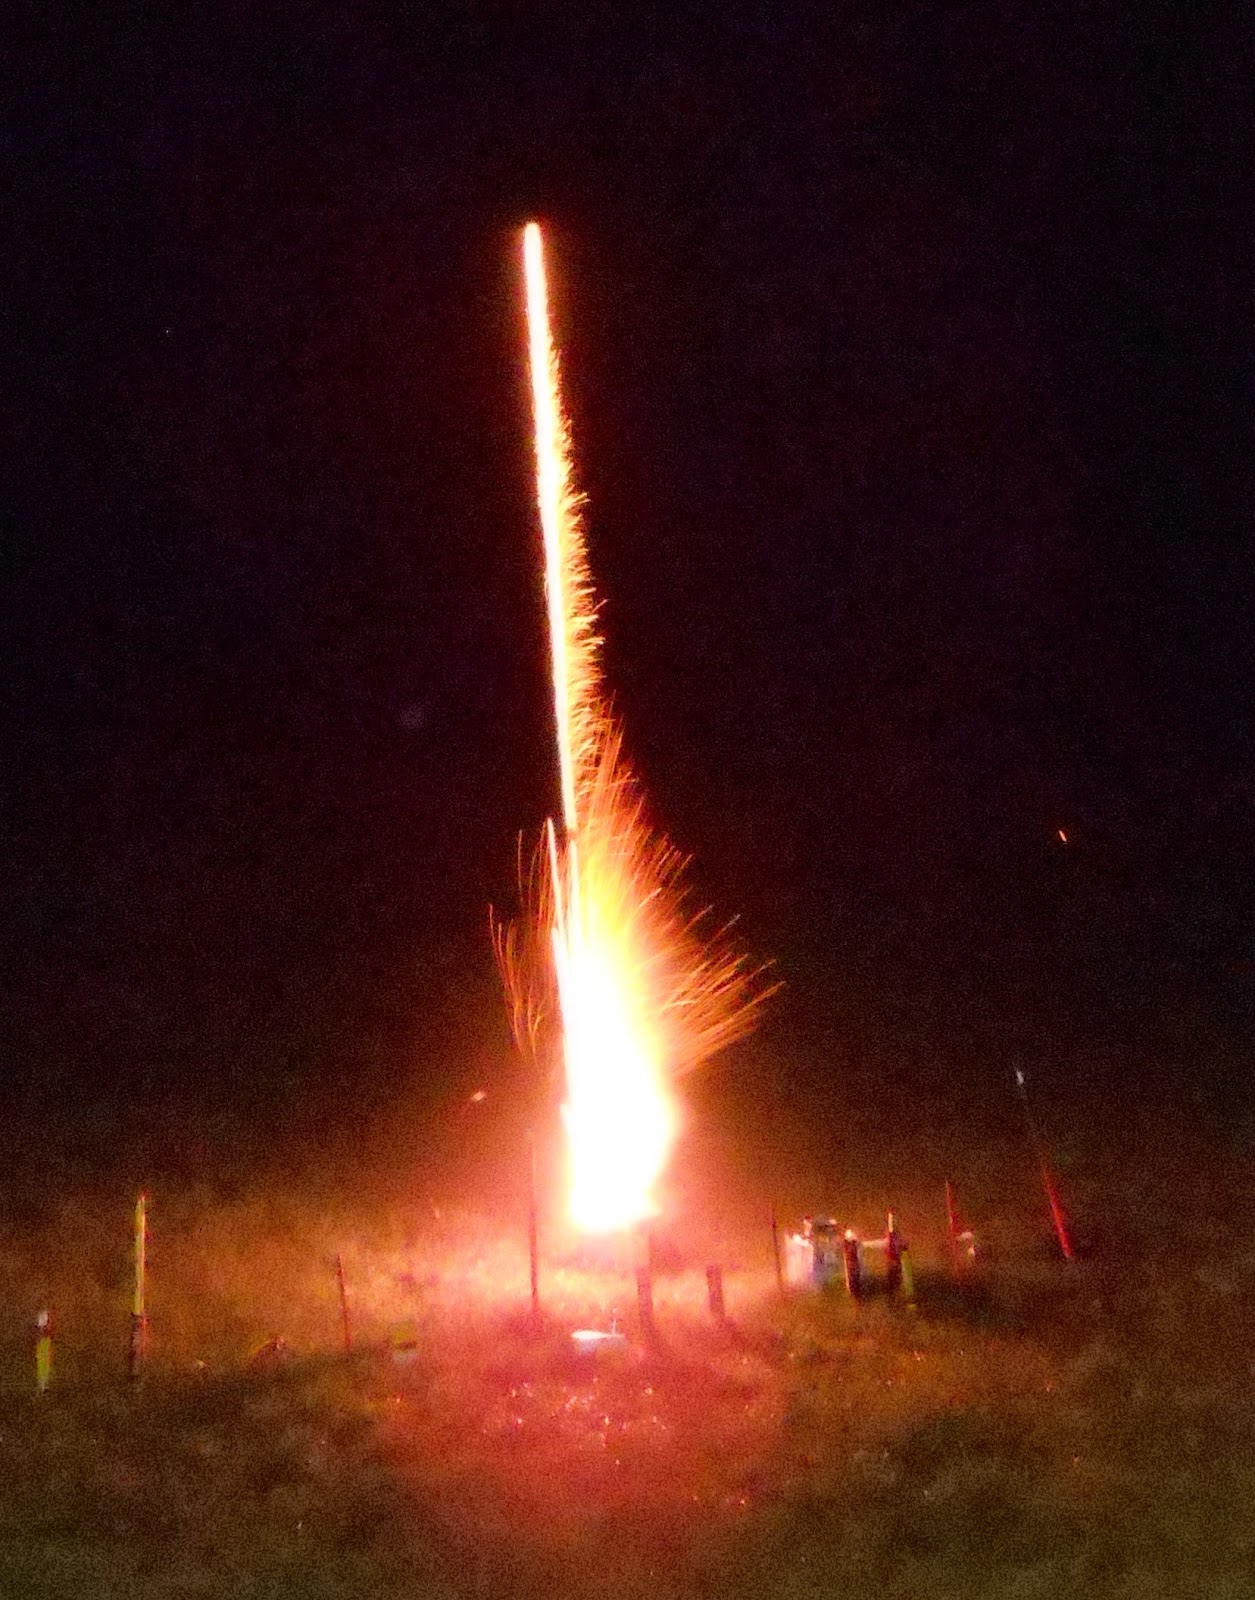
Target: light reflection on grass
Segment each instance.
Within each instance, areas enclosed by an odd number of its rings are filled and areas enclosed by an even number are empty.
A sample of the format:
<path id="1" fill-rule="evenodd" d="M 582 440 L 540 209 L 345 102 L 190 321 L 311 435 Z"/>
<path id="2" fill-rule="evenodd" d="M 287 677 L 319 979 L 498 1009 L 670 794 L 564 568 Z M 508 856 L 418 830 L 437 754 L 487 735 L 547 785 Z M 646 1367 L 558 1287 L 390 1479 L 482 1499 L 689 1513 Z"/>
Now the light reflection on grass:
<path id="1" fill-rule="evenodd" d="M 1255 1482 L 1243 1420 L 1255 1260 L 1183 1213 L 1188 1250 L 1169 1251 L 1153 1228 L 1069 1270 L 1028 1246 L 1004 1248 L 984 1296 L 957 1293 L 921 1227 L 918 1312 L 875 1298 L 857 1308 L 841 1295 L 776 1299 L 764 1230 L 720 1240 L 731 1326 L 716 1326 L 707 1312 L 703 1248 L 656 1280 L 657 1342 L 638 1338 L 631 1239 L 595 1253 L 548 1241 L 540 1325 L 529 1319 L 523 1234 L 471 1210 L 434 1216 L 393 1206 L 365 1216 L 270 1195 L 232 1205 L 170 1194 L 153 1206 L 153 1369 L 139 1394 L 124 1386 L 125 1263 L 105 1206 L 84 1197 L 39 1235 L 4 1240 L 4 1303 L 12 1312 L 0 1356 L 0 1593 L 28 1595 L 817 1595 L 1243 1595 L 1251 1550 L 1245 1514 Z M 25 1325 L 46 1297 L 60 1312 L 56 1387 L 38 1401 Z M 606 1327 L 613 1312 L 631 1337 L 627 1348 L 583 1357 L 569 1339 L 574 1326 Z M 358 1355 L 343 1360 L 333 1259 L 343 1254 Z M 291 1351 L 249 1364 L 249 1351 L 281 1334 Z"/>

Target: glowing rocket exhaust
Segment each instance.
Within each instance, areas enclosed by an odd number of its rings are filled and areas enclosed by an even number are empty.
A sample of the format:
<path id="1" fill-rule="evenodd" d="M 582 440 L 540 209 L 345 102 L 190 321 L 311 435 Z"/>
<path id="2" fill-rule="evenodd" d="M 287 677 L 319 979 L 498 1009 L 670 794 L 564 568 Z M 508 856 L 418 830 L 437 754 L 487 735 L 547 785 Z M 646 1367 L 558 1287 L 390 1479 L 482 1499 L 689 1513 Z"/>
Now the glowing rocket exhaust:
<path id="1" fill-rule="evenodd" d="M 748 1029 L 764 986 L 722 942 L 699 939 L 695 919 L 685 917 L 676 883 L 683 861 L 645 825 L 641 796 L 622 755 L 621 733 L 602 692 L 596 614 L 550 328 L 541 231 L 534 222 L 524 230 L 524 259 L 539 512 L 541 521 L 563 826 L 546 828 L 547 872 L 535 913 L 547 932 L 561 1033 L 571 1221 L 587 1232 L 604 1232 L 627 1226 L 655 1213 L 654 1191 L 679 1127 L 673 1080 Z M 518 991 L 519 973 L 511 971 L 513 946 L 507 938 L 498 945 L 509 988 Z"/>
<path id="2" fill-rule="evenodd" d="M 579 518 L 579 500 L 573 488 L 567 428 L 562 415 L 556 356 L 551 339 L 542 237 L 538 224 L 530 223 L 523 233 L 538 505 L 544 542 L 545 578 L 563 815 L 568 841 L 578 833 L 575 768 L 575 751 L 586 753 L 596 734 L 597 642 L 593 627 L 594 610 Z"/>

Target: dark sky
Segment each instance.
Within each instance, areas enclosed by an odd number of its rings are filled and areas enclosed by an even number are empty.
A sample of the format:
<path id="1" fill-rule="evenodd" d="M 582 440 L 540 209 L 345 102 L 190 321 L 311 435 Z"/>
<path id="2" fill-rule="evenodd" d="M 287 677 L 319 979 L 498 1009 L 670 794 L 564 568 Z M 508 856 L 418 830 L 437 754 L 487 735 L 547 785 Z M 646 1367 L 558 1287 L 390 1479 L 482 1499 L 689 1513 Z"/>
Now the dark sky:
<path id="1" fill-rule="evenodd" d="M 531 214 L 549 225 L 556 307 L 614 691 L 656 818 L 694 859 L 694 882 L 787 983 L 758 1047 L 783 1091 L 833 1072 L 903 1092 L 1003 1095 L 1007 1061 L 1027 1060 L 1066 1094 L 1138 1072 L 1231 1089 L 1254 1015 L 1252 285 L 1248 42 L 1238 23 L 1147 5 L 1122 25 L 1097 6 L 773 7 L 736 4 L 545 23 L 500 6 L 390 20 L 368 7 L 213 7 L 158 23 L 125 12 L 78 32 L 31 7 L 11 47 L 3 236 L 5 518 L 1 1057 L 9 1106 L 131 1109 L 160 1102 L 258 1117 L 442 1093 L 495 1069 L 504 1047 L 485 909 L 512 896 L 516 840 L 553 806 L 516 233 Z"/>

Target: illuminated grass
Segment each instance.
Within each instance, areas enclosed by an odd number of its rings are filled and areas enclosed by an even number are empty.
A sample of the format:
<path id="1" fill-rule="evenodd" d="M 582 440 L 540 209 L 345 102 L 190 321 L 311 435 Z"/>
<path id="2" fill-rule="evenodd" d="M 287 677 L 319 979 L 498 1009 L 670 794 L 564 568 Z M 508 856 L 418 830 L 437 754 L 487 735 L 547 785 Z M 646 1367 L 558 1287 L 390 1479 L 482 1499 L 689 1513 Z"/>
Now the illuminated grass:
<path id="1" fill-rule="evenodd" d="M 83 1202 L 38 1237 L 4 1242 L 5 1305 L 33 1312 L 54 1270 L 62 1327 L 56 1392 L 34 1398 L 29 1350 L 10 1325 L 0 1358 L 0 1593 L 28 1596 L 594 1596 L 1226 1596 L 1252 1594 L 1247 1509 L 1255 1483 L 1244 1412 L 1255 1260 L 1187 1214 L 1179 1223 L 1190 1249 L 1168 1249 L 1153 1230 L 1071 1270 L 1031 1251 L 1004 1254 L 985 1298 L 959 1296 L 922 1249 L 918 1313 L 874 1298 L 857 1310 L 842 1296 L 775 1300 L 763 1238 L 748 1238 L 726 1274 L 731 1329 L 710 1323 L 699 1265 L 658 1280 L 658 1344 L 637 1341 L 630 1259 L 546 1265 L 544 1324 L 530 1326 L 521 1243 L 475 1215 L 362 1219 L 269 1199 L 229 1207 L 168 1196 L 154 1211 L 154 1364 L 142 1393 L 124 1388 L 125 1280 L 101 1207 Z M 628 1350 L 587 1361 L 572 1351 L 570 1327 L 605 1320 L 614 1305 L 633 1338 Z M 343 1251 L 360 1354 L 343 1360 L 332 1259 Z M 249 1365 L 249 1349 L 277 1334 L 291 1341 L 292 1360 Z M 416 1343 L 398 1362 L 388 1343 L 397 1334 Z"/>

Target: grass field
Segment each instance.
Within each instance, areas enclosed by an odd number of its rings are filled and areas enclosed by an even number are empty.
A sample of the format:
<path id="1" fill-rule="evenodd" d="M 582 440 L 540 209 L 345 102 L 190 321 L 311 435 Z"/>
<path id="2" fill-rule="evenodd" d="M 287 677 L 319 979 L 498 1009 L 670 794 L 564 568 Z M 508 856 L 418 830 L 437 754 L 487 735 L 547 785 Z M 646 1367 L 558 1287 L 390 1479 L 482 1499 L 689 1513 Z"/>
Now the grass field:
<path id="1" fill-rule="evenodd" d="M 441 1210 L 395 1192 L 366 1206 L 278 1190 L 228 1202 L 202 1193 L 156 1192 L 152 1206 L 153 1361 L 138 1391 L 125 1384 L 128 1209 L 122 1193 L 82 1193 L 0 1243 L 4 1330 L 0 1354 L 0 1594 L 33 1597 L 743 1596 L 1218 1597 L 1255 1596 L 1255 1253 L 1249 1159 L 1175 1145 L 1140 1157 L 1083 1164 L 1071 1177 L 1073 1199 L 1104 1223 L 1091 1254 L 1069 1266 L 1051 1257 L 1031 1183 L 986 1226 L 992 1248 L 981 1286 L 961 1292 L 944 1267 L 938 1199 L 927 1184 L 894 1195 L 920 1264 L 916 1311 L 875 1296 L 857 1308 L 842 1295 L 776 1296 L 759 1200 L 750 1192 L 713 1227 L 687 1229 L 658 1287 L 658 1340 L 639 1339 L 628 1256 L 581 1257 L 547 1233 L 542 1324 L 529 1322 L 523 1230 L 471 1209 Z M 43 1302 L 58 1308 L 57 1379 L 48 1395 L 34 1396 L 31 1322 Z M 615 1312 L 631 1337 L 626 1348 L 588 1359 L 575 1352 L 569 1331 Z M 729 1325 L 716 1326 L 706 1311 L 703 1264 L 725 1265 Z M 356 1353 L 343 1356 L 333 1261 L 343 1252 Z M 881 1198 L 871 1194 L 858 1224 L 870 1232 Z M 272 1337 L 287 1349 L 254 1355 Z"/>

